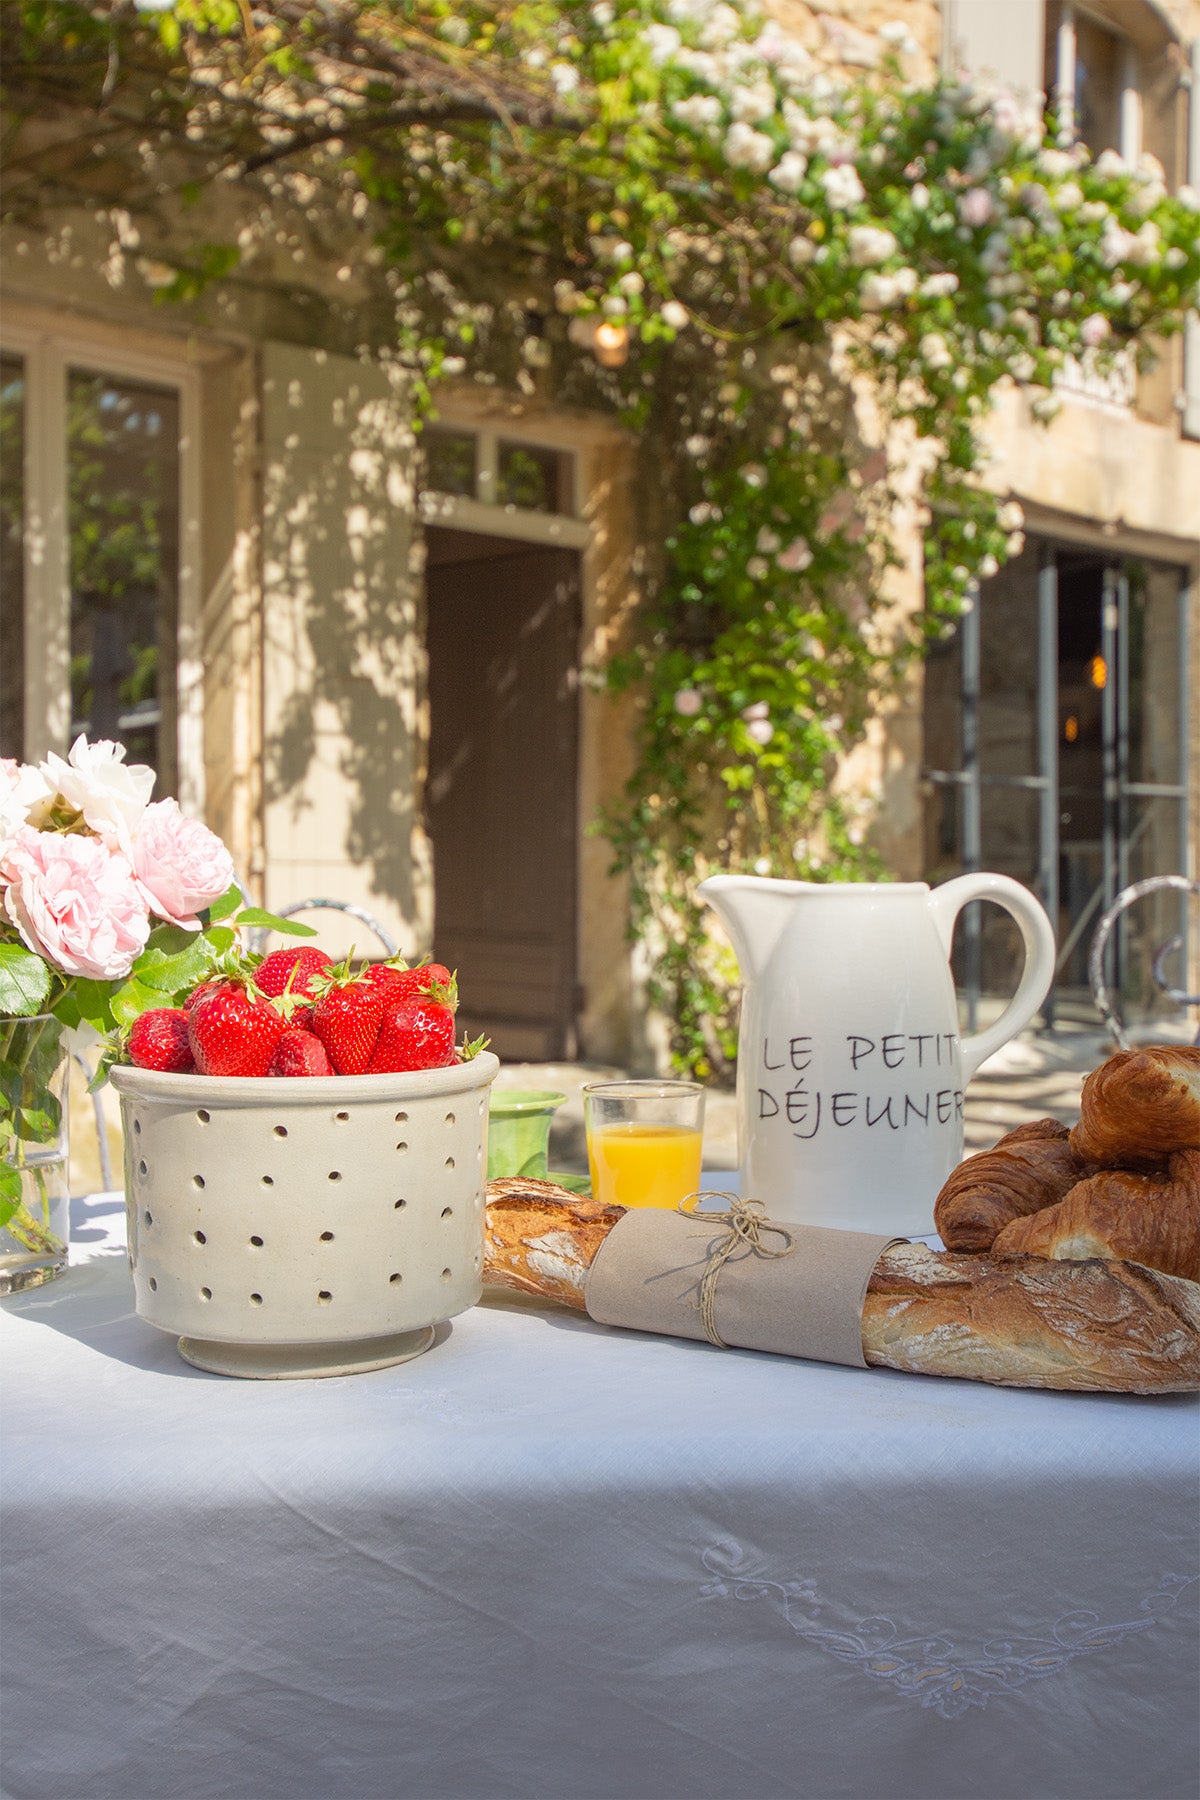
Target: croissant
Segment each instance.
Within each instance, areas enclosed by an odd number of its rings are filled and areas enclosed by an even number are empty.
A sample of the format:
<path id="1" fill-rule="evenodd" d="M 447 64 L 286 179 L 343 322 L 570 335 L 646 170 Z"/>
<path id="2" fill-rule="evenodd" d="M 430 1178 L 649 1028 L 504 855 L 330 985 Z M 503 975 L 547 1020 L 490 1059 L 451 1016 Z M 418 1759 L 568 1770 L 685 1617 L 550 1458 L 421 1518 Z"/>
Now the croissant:
<path id="1" fill-rule="evenodd" d="M 1083 1260 L 1096 1257 L 1119 1258 L 1200 1283 L 1200 1151 L 1182 1151 L 1171 1157 L 1167 1174 L 1112 1170 L 1101 1172 L 1075 1186 L 1063 1200 L 1031 1216 L 1016 1219 L 998 1235 L 992 1247 L 993 1255 L 1022 1254 L 1064 1260 Z"/>
<path id="2" fill-rule="evenodd" d="M 1118 1053 L 1088 1076 L 1081 1093 L 1081 1119 L 1071 1133 L 1071 1145 L 1079 1157 L 1097 1167 L 1151 1168 L 1164 1165 L 1171 1152 L 1200 1148 L 1200 1047 L 1161 1046 Z"/>
<path id="3" fill-rule="evenodd" d="M 971 1157 L 952 1172 L 937 1197 L 934 1210 L 935 1226 L 948 1250 L 968 1252 L 990 1250 L 998 1233 L 1011 1222 L 1059 1202 L 1092 1169 L 1070 1144 L 1068 1128 L 1052 1118 L 1022 1124 L 1000 1140 L 993 1149 Z"/>

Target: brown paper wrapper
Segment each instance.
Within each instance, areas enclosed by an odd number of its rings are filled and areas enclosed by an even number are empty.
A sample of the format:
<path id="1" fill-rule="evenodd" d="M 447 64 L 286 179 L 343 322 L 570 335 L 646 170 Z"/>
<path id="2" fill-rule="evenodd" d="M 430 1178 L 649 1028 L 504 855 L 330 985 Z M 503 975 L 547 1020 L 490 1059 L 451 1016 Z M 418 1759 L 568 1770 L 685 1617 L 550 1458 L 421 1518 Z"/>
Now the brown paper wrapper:
<path id="1" fill-rule="evenodd" d="M 903 1238 L 764 1221 L 760 1229 L 764 1254 L 741 1246 L 724 1261 L 715 1279 L 713 1315 L 718 1336 L 727 1345 L 865 1368 L 860 1323 L 868 1282 L 880 1255 Z M 706 1269 L 728 1239 L 728 1215 L 647 1208 L 630 1210 L 608 1234 L 588 1272 L 585 1295 L 589 1316 L 600 1323 L 704 1341 L 708 1335 L 701 1315 L 700 1292 Z M 781 1256 L 785 1233 L 791 1237 L 792 1249 Z"/>

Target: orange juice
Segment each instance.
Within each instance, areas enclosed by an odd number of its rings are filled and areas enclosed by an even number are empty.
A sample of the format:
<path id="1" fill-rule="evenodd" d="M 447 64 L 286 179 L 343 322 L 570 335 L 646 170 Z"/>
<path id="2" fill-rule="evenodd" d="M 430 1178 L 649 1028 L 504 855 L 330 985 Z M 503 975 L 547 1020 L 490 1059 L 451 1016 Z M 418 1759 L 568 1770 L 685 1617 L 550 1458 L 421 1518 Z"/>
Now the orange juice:
<path id="1" fill-rule="evenodd" d="M 588 1149 L 593 1199 L 626 1207 L 674 1207 L 686 1196 L 697 1191 L 701 1183 L 702 1132 L 677 1126 L 618 1122 L 588 1133 Z"/>

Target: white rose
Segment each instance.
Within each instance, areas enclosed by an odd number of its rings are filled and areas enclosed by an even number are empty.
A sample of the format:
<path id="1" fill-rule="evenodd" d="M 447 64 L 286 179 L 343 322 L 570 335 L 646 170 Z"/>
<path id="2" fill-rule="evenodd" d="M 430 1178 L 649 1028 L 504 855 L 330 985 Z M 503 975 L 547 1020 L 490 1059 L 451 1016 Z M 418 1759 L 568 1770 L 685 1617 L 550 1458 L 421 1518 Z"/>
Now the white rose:
<path id="1" fill-rule="evenodd" d="M 772 139 L 765 134 L 754 130 L 742 120 L 731 125 L 725 136 L 723 149 L 726 159 L 731 166 L 746 168 L 759 173 L 765 172 L 775 159 L 775 147 Z"/>
<path id="2" fill-rule="evenodd" d="M 784 153 L 779 162 L 770 172 L 768 178 L 772 185 L 784 192 L 794 195 L 799 191 L 807 171 L 808 165 L 807 158 L 797 150 L 789 150 Z"/>
<path id="3" fill-rule="evenodd" d="M 821 172 L 820 180 L 830 207 L 840 210 L 858 204 L 865 198 L 865 191 L 855 168 L 850 164 L 839 164 L 827 168 Z"/>
<path id="4" fill-rule="evenodd" d="M 898 247 L 896 239 L 892 232 L 885 228 L 869 225 L 859 225 L 851 228 L 848 237 L 849 258 L 856 267 L 871 267 L 882 263 L 895 253 Z"/>
<path id="5" fill-rule="evenodd" d="M 12 838 L 20 826 L 29 823 L 37 826 L 54 795 L 54 790 L 37 767 L 3 757 L 0 761 L 0 842 Z"/>
<path id="6" fill-rule="evenodd" d="M 130 855 L 133 834 L 148 803 L 155 779 L 154 771 L 145 765 L 125 765 L 125 747 L 104 739 L 90 745 L 81 733 L 72 746 L 66 762 L 52 751 L 38 767 L 51 791 L 61 794 L 68 804 L 80 812 L 89 828 Z"/>

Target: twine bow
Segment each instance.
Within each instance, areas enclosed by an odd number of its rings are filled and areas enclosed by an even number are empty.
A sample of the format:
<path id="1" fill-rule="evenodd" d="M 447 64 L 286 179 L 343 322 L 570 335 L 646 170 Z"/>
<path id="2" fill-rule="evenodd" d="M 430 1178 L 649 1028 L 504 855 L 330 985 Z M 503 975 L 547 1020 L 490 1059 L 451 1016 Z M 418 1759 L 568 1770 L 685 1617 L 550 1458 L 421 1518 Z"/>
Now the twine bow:
<path id="1" fill-rule="evenodd" d="M 781 1226 L 767 1223 L 765 1204 L 760 1200 L 731 1193 L 702 1191 L 691 1194 L 679 1202 L 677 1210 L 687 1216 L 711 1220 L 716 1226 L 724 1228 L 724 1236 L 710 1247 L 709 1258 L 699 1284 L 698 1303 L 706 1338 L 716 1347 L 729 1348 L 717 1330 L 715 1316 L 716 1286 L 722 1269 L 730 1259 L 755 1255 L 769 1260 L 789 1256 L 795 1247 L 791 1233 Z M 726 1202 L 727 1211 L 700 1215 L 696 1209 L 703 1200 L 718 1200 Z M 764 1229 L 784 1239 L 780 1248 L 769 1248 L 761 1241 Z"/>

